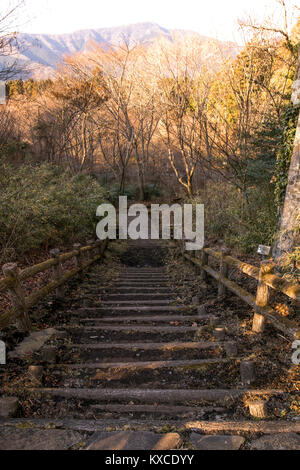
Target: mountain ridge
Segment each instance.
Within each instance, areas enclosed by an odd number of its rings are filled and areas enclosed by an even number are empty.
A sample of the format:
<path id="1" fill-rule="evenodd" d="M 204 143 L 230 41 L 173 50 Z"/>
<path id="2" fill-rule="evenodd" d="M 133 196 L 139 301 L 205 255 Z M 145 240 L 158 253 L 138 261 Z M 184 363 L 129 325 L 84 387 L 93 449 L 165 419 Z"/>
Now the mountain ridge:
<path id="1" fill-rule="evenodd" d="M 64 56 L 80 52 L 85 52 L 89 43 L 94 42 L 99 44 L 116 46 L 125 39 L 131 44 L 140 44 L 144 45 L 151 44 L 160 37 L 164 37 L 168 40 L 173 41 L 175 35 L 182 35 L 183 36 L 192 35 L 200 39 L 203 44 L 203 49 L 206 55 L 209 50 L 219 45 L 224 50 L 226 55 L 236 56 L 239 50 L 239 46 L 236 43 L 228 41 L 221 41 L 189 30 L 169 29 L 162 27 L 156 23 L 145 22 L 133 24 L 111 27 L 92 29 L 84 29 L 68 33 L 59 34 L 21 33 L 18 36 L 18 40 L 21 45 L 18 55 L 19 63 L 28 69 L 27 75 L 37 78 L 45 78 L 54 74 L 58 64 L 62 61 Z"/>

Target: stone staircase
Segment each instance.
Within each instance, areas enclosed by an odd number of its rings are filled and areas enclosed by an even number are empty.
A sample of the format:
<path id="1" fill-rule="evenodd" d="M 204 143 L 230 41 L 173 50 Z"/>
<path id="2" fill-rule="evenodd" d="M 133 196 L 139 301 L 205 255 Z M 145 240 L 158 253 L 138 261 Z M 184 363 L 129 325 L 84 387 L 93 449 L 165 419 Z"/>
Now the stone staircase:
<path id="1" fill-rule="evenodd" d="M 30 391 L 32 399 L 44 404 L 48 412 L 52 408 L 53 417 L 47 418 L 42 405 L 40 419 L 33 419 L 34 426 L 45 426 L 56 417 L 56 426 L 73 430 L 75 434 L 89 432 L 83 448 L 100 449 L 154 449 L 157 444 L 166 449 L 240 449 L 249 446 L 248 436 L 255 433 L 276 435 L 283 432 L 300 432 L 300 423 L 263 422 L 236 418 L 235 410 L 243 406 L 245 400 L 282 394 L 282 390 L 260 389 L 240 383 L 240 363 L 243 358 L 233 352 L 231 338 L 217 339 L 215 326 L 222 326 L 222 315 L 208 314 L 196 305 L 187 305 L 177 296 L 164 265 L 154 266 L 150 264 L 145 266 L 124 265 L 119 277 L 109 289 L 101 287 L 101 275 L 90 273 L 88 293 L 89 302 L 83 301 L 81 307 L 73 311 L 67 324 L 60 325 L 59 346 L 63 353 L 63 361 L 59 356 L 51 362 L 51 353 L 45 371 L 50 378 L 50 386 L 34 386 Z M 164 443 L 156 444 L 163 435 Z M 232 384 L 228 388 L 228 376 Z M 121 446 L 125 436 L 126 445 Z"/>

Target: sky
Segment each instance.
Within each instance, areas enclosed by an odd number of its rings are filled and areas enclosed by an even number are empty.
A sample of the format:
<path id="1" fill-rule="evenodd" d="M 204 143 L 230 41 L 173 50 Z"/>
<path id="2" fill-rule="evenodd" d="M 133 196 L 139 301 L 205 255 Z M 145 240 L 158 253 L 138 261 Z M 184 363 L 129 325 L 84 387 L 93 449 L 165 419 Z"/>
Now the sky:
<path id="1" fill-rule="evenodd" d="M 237 18 L 244 18 L 248 12 L 257 19 L 261 19 L 272 12 L 276 6 L 276 0 L 25 0 L 25 5 L 19 19 L 19 28 L 22 32 L 35 33 L 67 33 L 82 29 L 109 27 L 145 22 L 154 22 L 168 29 L 183 29 L 192 30 L 204 35 L 215 37 L 224 40 L 235 40 L 240 43 L 239 34 L 237 28 Z M 1 0 L 0 11 L 9 5 L 20 0 Z"/>

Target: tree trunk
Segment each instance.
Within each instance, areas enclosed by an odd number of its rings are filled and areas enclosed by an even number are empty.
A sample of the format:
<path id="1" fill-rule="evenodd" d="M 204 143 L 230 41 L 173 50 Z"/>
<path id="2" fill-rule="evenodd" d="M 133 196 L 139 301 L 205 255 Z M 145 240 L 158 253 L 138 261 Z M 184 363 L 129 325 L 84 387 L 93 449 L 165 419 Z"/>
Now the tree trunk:
<path id="1" fill-rule="evenodd" d="M 137 148 L 135 151 L 136 157 L 137 166 L 138 170 L 138 178 L 140 195 L 140 199 L 143 201 L 145 198 L 145 180 L 143 164 L 140 159 Z"/>
<path id="2" fill-rule="evenodd" d="M 300 223 L 298 219 L 300 214 L 300 117 L 299 115 L 295 138 L 294 149 L 289 169 L 288 180 L 284 203 L 279 224 L 279 229 L 277 235 L 273 253 L 274 258 L 277 259 L 282 255 L 286 253 L 291 253 L 295 247 L 299 244 L 299 232 L 298 235 L 295 226 Z M 299 54 L 298 68 L 294 85 L 293 101 L 294 105 L 298 107 L 300 104 L 300 56 Z"/>
<path id="3" fill-rule="evenodd" d="M 119 193 L 120 195 L 124 195 L 125 190 L 126 174 L 126 169 L 123 167 L 121 171 L 121 174 L 119 186 Z"/>

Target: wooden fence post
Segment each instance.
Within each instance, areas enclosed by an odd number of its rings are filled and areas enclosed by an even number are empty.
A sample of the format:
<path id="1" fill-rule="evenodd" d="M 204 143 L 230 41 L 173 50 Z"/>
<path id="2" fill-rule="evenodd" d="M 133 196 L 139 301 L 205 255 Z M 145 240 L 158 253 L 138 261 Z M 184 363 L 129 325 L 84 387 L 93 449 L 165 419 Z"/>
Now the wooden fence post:
<path id="1" fill-rule="evenodd" d="M 225 258 L 229 253 L 230 250 L 226 248 L 222 250 L 221 255 L 220 268 L 219 272 L 220 278 L 218 284 L 218 300 L 221 300 L 224 296 L 226 292 L 226 288 L 222 282 L 223 279 L 228 277 L 229 266 L 228 265 L 225 260 Z"/>
<path id="2" fill-rule="evenodd" d="M 60 281 L 63 275 L 61 262 L 60 259 L 60 250 L 58 249 L 51 249 L 50 252 L 51 257 L 55 259 L 57 262 L 53 267 L 53 272 L 54 280 L 56 281 Z M 59 299 L 63 299 L 64 295 L 64 291 L 63 286 L 59 286 L 56 290 L 56 297 Z"/>
<path id="3" fill-rule="evenodd" d="M 20 279 L 19 278 L 19 269 L 16 263 L 10 263 L 3 266 L 2 270 L 5 278 L 9 281 L 10 285 L 8 289 L 10 296 L 12 307 L 18 309 L 19 313 L 20 312 L 17 318 L 17 327 L 21 330 L 29 331 L 31 324 L 26 306 L 25 299 Z"/>
<path id="4" fill-rule="evenodd" d="M 77 243 L 73 245 L 74 254 L 76 262 L 76 267 L 79 269 L 83 268 L 82 267 L 83 262 L 82 257 L 82 253 L 80 249 L 81 249 L 81 244 Z M 77 252 L 79 253 L 76 253 Z"/>
<path id="5" fill-rule="evenodd" d="M 260 308 L 268 305 L 270 294 L 270 288 L 263 282 L 263 278 L 265 274 L 273 274 L 274 272 L 275 263 L 271 260 L 266 260 L 261 262 L 256 298 L 256 304 L 253 322 L 252 330 L 257 333 L 262 333 L 264 330 L 265 322 L 265 318 L 260 312 Z"/>
<path id="6" fill-rule="evenodd" d="M 201 265 L 202 267 L 206 265 L 208 265 L 208 255 L 205 251 L 205 246 L 204 246 L 201 252 Z M 206 281 L 207 279 L 207 275 L 206 271 L 202 268 L 200 277 L 201 281 Z"/>

